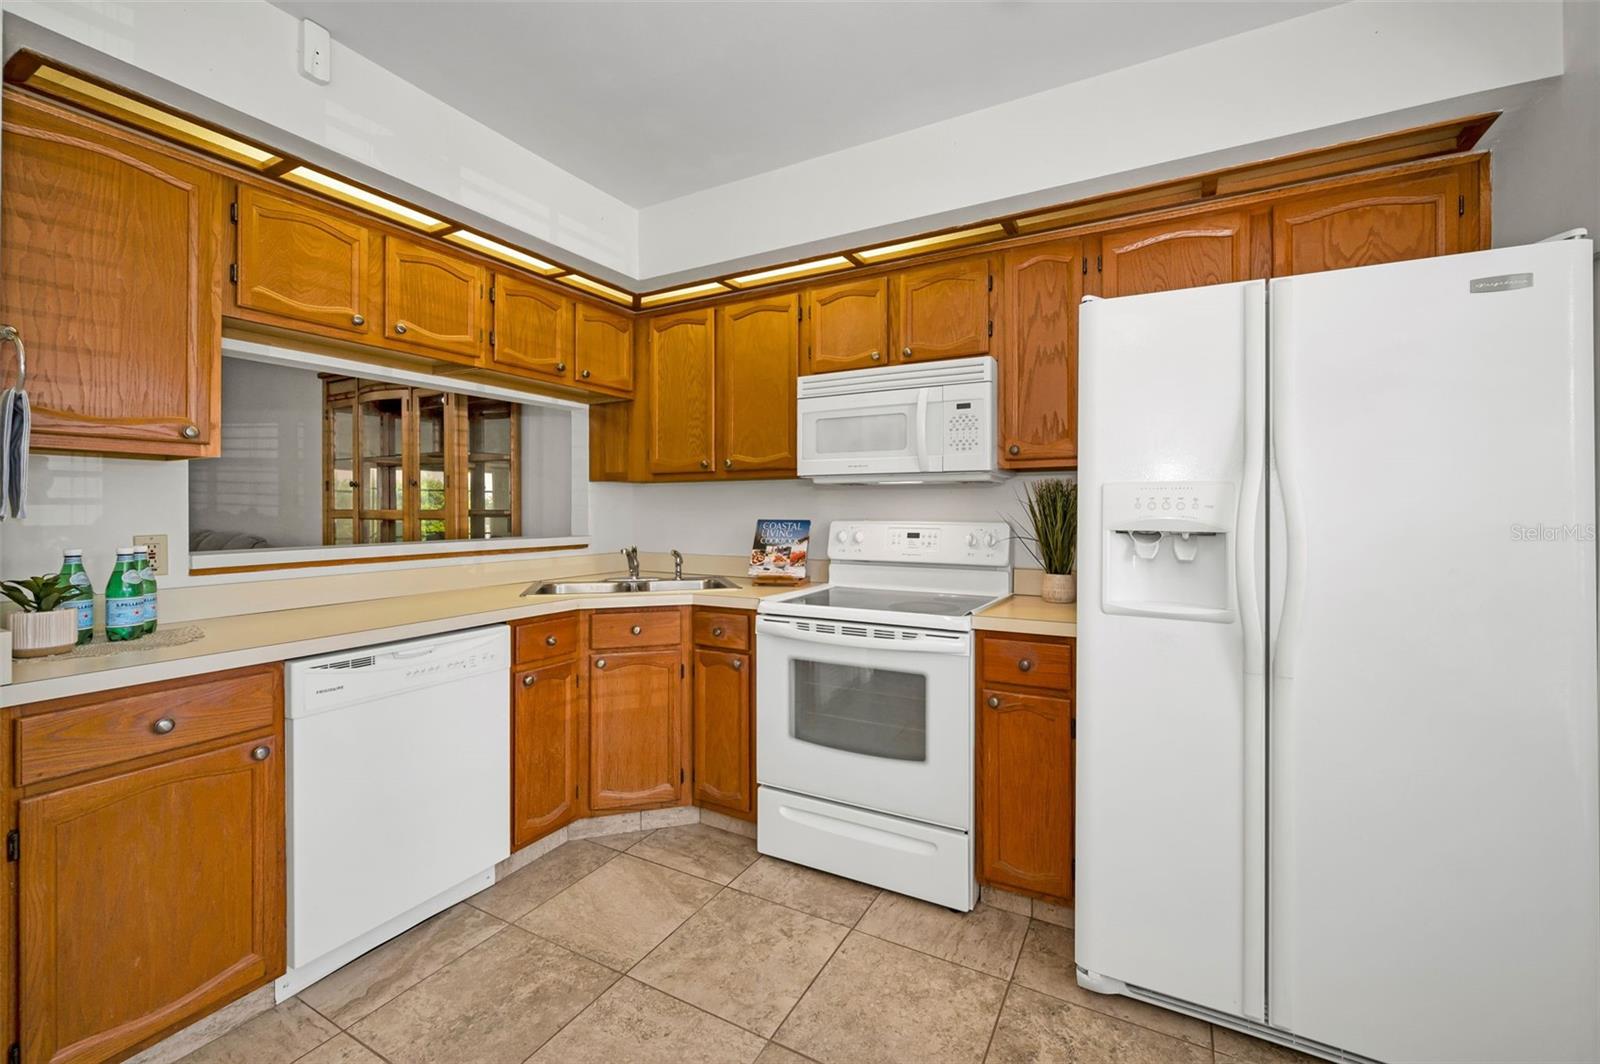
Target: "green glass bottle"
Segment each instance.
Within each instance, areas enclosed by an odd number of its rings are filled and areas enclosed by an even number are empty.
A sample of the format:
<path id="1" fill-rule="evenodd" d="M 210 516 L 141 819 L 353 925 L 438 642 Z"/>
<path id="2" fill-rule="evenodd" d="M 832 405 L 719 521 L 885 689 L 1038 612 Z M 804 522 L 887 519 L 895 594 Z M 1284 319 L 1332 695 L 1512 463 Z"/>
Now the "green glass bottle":
<path id="1" fill-rule="evenodd" d="M 139 638 L 143 633 L 143 594 L 142 565 L 138 560 L 138 551 L 133 547 L 118 548 L 116 562 L 106 584 L 105 595 L 105 630 L 108 641 L 126 641 Z"/>
<path id="2" fill-rule="evenodd" d="M 144 617 L 143 630 L 144 634 L 153 633 L 157 627 L 157 587 L 154 561 L 149 548 L 139 549 L 136 561 L 140 563 L 144 597 Z"/>
<path id="3" fill-rule="evenodd" d="M 73 587 L 77 593 L 70 601 L 77 614 L 77 645 L 83 645 L 92 641 L 95 615 L 94 591 L 89 577 L 82 563 L 82 549 L 69 549 L 64 552 L 63 564 L 59 576 L 59 583 L 64 587 Z"/>

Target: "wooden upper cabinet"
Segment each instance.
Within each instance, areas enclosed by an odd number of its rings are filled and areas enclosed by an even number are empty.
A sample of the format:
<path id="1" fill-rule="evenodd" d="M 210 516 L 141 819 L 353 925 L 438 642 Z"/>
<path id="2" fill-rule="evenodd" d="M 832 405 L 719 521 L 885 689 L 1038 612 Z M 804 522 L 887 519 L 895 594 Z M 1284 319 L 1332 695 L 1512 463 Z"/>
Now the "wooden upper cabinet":
<path id="1" fill-rule="evenodd" d="M 647 468 L 651 474 L 697 474 L 712 471 L 716 459 L 714 435 L 715 353 L 713 338 L 713 312 L 710 308 L 677 313 L 651 319 L 646 324 L 648 355 L 643 399 L 648 405 Z"/>
<path id="2" fill-rule="evenodd" d="M 237 227 L 235 306 L 273 317 L 322 326 L 363 337 L 373 334 L 380 325 L 372 303 L 377 296 L 382 263 L 378 253 L 380 236 L 369 228 L 302 201 L 269 193 L 248 185 L 239 185 L 236 203 Z"/>
<path id="3" fill-rule="evenodd" d="M 1083 240 L 1072 238 L 1014 249 L 1004 254 L 996 293 L 1001 307 L 997 316 L 1002 333 L 998 345 L 1000 398 L 999 446 L 1001 467 L 1021 469 L 1062 468 L 1076 465 L 1078 386 L 1078 320 L 1087 264 Z"/>
<path id="4" fill-rule="evenodd" d="M 979 692 L 979 880 L 1069 902 L 1072 896 L 1073 806 L 1072 704 L 1069 698 L 985 688 Z"/>
<path id="5" fill-rule="evenodd" d="M 30 1064 L 119 1060 L 140 1043 L 198 1017 L 282 973 L 284 965 L 283 766 L 279 739 L 266 736 L 21 800 L 19 827 L 28 849 L 18 871 L 22 1060 Z"/>
<path id="6" fill-rule="evenodd" d="M 794 470 L 796 466 L 796 388 L 799 354 L 799 296 L 792 294 L 724 304 L 716 312 L 718 444 L 720 469 L 729 473 Z"/>
<path id="7" fill-rule="evenodd" d="M 523 376 L 554 381 L 571 381 L 574 377 L 574 301 L 541 285 L 536 285 L 512 276 L 496 274 L 492 298 L 494 325 L 489 355 L 491 368 Z"/>
<path id="8" fill-rule="evenodd" d="M 130 134 L 80 120 L 53 106 L 17 99 L 8 91 L 5 98 L 3 172 L 0 178 L 0 301 L 0 320 L 17 327 L 27 347 L 34 449 L 112 454 L 193 457 L 220 454 L 220 397 L 221 255 L 227 211 L 221 179 Z M 15 381 L 14 360 L 7 354 L 8 382 Z"/>
<path id="9" fill-rule="evenodd" d="M 573 820 L 579 807 L 580 748 L 579 731 L 582 704 L 578 689 L 579 659 L 573 657 L 563 662 L 517 672 L 513 677 L 512 849 L 522 848 Z"/>
<path id="10" fill-rule="evenodd" d="M 589 659 L 589 705 L 588 806 L 595 814 L 678 803 L 685 775 L 683 764 L 682 650 L 668 649 L 595 653 Z"/>
<path id="11" fill-rule="evenodd" d="M 987 257 L 975 257 L 905 270 L 892 276 L 892 304 L 894 311 L 893 355 L 896 361 L 920 361 L 988 354 L 993 323 L 990 312 L 991 264 Z"/>
<path id="12" fill-rule="evenodd" d="M 385 237 L 385 337 L 389 343 L 415 348 L 429 356 L 470 364 L 479 363 L 486 345 L 486 319 L 488 271 L 482 266 L 456 256 L 439 247 L 391 235 Z"/>
<path id="13" fill-rule="evenodd" d="M 714 806 L 728 814 L 747 819 L 753 818 L 755 790 L 753 767 L 753 695 L 751 655 L 711 649 L 694 650 L 693 791 L 695 803 Z"/>
<path id="14" fill-rule="evenodd" d="M 1252 276 L 1251 218 L 1245 211 L 1230 211 L 1176 218 L 1101 234 L 1100 296 L 1115 297 L 1246 280 Z"/>
<path id="15" fill-rule="evenodd" d="M 631 316 L 579 301 L 576 305 L 576 365 L 578 382 L 588 387 L 606 390 L 621 394 L 631 394 L 634 389 L 633 324 Z"/>
<path id="16" fill-rule="evenodd" d="M 808 288 L 803 294 L 807 330 L 804 373 L 809 374 L 863 368 L 889 362 L 888 307 L 889 283 L 887 278 L 879 277 Z"/>
<path id="17" fill-rule="evenodd" d="M 1437 173 L 1344 185 L 1280 201 L 1272 207 L 1273 273 L 1279 276 L 1407 260 L 1474 250 L 1486 245 L 1480 238 L 1475 163 Z"/>

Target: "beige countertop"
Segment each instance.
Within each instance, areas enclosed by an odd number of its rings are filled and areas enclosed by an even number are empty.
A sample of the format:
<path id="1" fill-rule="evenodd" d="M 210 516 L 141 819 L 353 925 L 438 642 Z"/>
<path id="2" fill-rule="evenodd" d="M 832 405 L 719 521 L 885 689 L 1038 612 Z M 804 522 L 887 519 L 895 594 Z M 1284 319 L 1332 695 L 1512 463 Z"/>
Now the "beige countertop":
<path id="1" fill-rule="evenodd" d="M 521 582 L 206 619 L 183 623 L 202 629 L 201 639 L 174 646 L 141 650 L 135 642 L 127 653 L 87 657 L 66 656 L 13 662 L 13 684 L 0 688 L 0 707 L 17 706 L 57 698 L 197 674 L 350 649 L 577 609 L 633 608 L 688 604 L 753 609 L 761 598 L 793 590 L 786 587 L 756 587 L 737 579 L 738 588 L 710 591 L 519 597 L 528 584 Z"/>
<path id="2" fill-rule="evenodd" d="M 1076 603 L 1060 604 L 1047 602 L 1038 596 L 1014 595 L 975 615 L 975 627 L 980 630 L 1072 637 L 1076 636 Z"/>

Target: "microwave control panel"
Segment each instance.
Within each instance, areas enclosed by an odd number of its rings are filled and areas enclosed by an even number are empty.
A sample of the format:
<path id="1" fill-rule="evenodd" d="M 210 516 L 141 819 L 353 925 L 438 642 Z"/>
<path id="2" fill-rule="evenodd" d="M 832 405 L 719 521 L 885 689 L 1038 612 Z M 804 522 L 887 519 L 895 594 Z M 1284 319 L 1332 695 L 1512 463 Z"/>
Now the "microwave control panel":
<path id="1" fill-rule="evenodd" d="M 1004 522 L 932 522 L 836 521 L 830 524 L 827 557 L 837 560 L 901 562 L 954 565 L 1003 566 L 1011 561 L 1011 531 Z"/>

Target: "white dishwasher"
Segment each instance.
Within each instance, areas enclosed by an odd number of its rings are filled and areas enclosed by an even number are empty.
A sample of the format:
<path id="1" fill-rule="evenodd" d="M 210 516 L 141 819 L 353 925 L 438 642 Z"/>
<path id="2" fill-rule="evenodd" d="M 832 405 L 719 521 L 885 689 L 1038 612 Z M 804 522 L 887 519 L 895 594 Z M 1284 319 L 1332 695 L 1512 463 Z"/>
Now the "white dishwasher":
<path id="1" fill-rule="evenodd" d="M 292 661 L 287 669 L 288 915 L 288 972 L 275 983 L 277 1000 L 286 999 L 370 949 L 494 882 L 494 864 L 508 856 L 510 829 L 509 629 L 501 625 Z"/>

